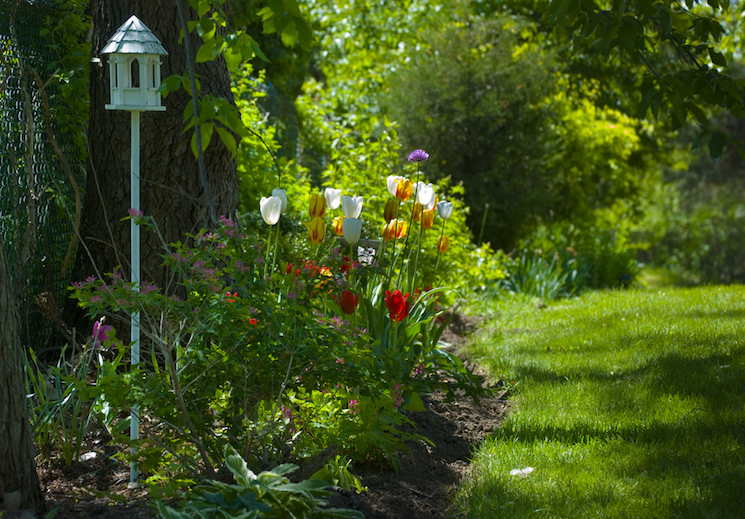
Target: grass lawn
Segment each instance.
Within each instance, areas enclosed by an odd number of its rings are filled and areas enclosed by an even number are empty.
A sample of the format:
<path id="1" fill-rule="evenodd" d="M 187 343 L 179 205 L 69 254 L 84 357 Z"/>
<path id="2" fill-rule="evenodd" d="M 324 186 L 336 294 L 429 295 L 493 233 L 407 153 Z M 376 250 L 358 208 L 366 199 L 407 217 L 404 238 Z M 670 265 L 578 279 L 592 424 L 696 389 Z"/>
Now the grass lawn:
<path id="1" fill-rule="evenodd" d="M 475 518 L 745 518 L 745 286 L 587 293 L 580 297 L 537 309 L 527 300 L 495 302 L 496 317 L 470 345 L 470 354 L 488 368 L 493 377 L 507 380 L 515 404 L 502 428 L 476 452 L 470 477 L 461 485 L 452 510 L 462 517 Z M 534 468 L 528 476 L 510 475 L 512 469 Z"/>

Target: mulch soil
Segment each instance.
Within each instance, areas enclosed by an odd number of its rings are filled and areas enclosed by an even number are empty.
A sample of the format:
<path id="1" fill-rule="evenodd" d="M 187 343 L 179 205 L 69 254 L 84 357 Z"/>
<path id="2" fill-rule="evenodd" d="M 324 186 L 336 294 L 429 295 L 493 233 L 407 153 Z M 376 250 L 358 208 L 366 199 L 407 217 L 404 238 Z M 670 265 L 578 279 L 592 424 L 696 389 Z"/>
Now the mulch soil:
<path id="1" fill-rule="evenodd" d="M 409 452 L 400 452 L 398 469 L 394 470 L 388 465 L 355 466 L 352 471 L 368 490 L 360 494 L 345 492 L 333 493 L 329 503 L 334 506 L 359 510 L 368 519 L 440 519 L 447 508 L 451 494 L 460 480 L 466 475 L 473 452 L 480 442 L 498 427 L 510 405 L 503 394 L 480 399 L 477 406 L 470 397 L 458 394 L 453 402 L 445 403 L 443 394 L 435 393 L 424 398 L 426 411 L 409 413 L 416 427 L 415 432 L 431 440 L 434 446 L 422 441 L 408 441 Z M 128 489 L 129 467 L 99 455 L 67 467 L 55 461 L 40 464 L 38 471 L 48 507 L 58 509 L 56 519 L 145 519 L 159 517 L 152 507 L 146 489 Z M 442 337 L 456 351 L 467 335 L 475 330 L 479 319 L 457 315 Z M 101 450 L 101 445 L 90 445 L 94 450 Z"/>

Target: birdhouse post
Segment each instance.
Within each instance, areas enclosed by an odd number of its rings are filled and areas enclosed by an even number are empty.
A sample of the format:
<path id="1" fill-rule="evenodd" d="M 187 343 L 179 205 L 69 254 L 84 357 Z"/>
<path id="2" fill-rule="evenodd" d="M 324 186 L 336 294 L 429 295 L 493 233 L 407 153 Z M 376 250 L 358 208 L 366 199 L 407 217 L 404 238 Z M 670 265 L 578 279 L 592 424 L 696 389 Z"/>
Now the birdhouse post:
<path id="1" fill-rule="evenodd" d="M 131 112 L 131 207 L 134 215 L 140 212 L 140 111 L 165 111 L 166 107 L 161 105 L 161 96 L 158 90 L 161 81 L 160 64 L 160 56 L 168 54 L 154 34 L 135 16 L 131 16 L 117 31 L 102 50 L 102 54 L 109 54 L 110 86 L 110 103 L 105 106 L 107 110 L 123 110 Z M 136 291 L 140 291 L 140 230 L 133 217 L 131 221 L 131 280 Z M 139 363 L 140 317 L 139 312 L 134 312 L 131 317 L 131 362 L 133 366 Z M 139 418 L 138 405 L 132 406 L 130 436 L 134 440 L 139 439 Z M 130 466 L 130 486 L 137 486 L 138 470 L 133 460 Z"/>

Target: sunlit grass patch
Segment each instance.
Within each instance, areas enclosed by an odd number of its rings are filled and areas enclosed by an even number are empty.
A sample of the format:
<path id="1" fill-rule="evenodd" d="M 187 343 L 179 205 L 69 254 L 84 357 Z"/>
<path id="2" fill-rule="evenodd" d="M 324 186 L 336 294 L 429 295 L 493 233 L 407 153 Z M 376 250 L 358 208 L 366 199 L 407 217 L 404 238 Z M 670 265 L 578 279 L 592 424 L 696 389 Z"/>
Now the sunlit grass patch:
<path id="1" fill-rule="evenodd" d="M 496 307 L 498 317 L 471 346 L 471 353 L 488 367 L 493 376 L 513 383 L 515 407 L 499 431 L 476 453 L 470 478 L 462 485 L 454 506 L 470 518 L 527 517 L 641 517 L 742 517 L 745 505 L 745 291 L 742 287 L 710 288 L 628 292 L 595 292 L 539 310 L 527 304 L 503 302 Z M 533 467 L 529 476 L 511 475 L 511 470 Z"/>

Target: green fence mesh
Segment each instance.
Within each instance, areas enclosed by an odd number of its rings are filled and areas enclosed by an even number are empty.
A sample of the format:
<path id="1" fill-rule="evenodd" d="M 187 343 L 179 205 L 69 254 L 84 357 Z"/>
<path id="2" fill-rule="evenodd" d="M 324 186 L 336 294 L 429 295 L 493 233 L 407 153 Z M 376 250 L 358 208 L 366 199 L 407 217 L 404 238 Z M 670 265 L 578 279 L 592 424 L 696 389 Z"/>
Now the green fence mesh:
<path id="1" fill-rule="evenodd" d="M 47 16 L 53 19 L 60 14 L 53 5 L 41 1 L 0 0 L 0 228 L 14 282 L 21 295 L 22 340 L 26 345 L 39 349 L 46 344 L 53 327 L 52 322 L 40 312 L 36 299 L 43 294 L 52 294 L 60 304 L 65 298 L 72 262 L 66 271 L 63 267 L 73 233 L 74 193 L 48 138 L 43 102 L 32 70 L 36 71 L 44 83 L 49 76 L 48 64 L 59 59 L 49 37 L 40 37 L 40 31 L 45 27 Z M 52 117 L 52 131 L 64 155 L 72 165 L 72 171 L 80 187 L 84 188 L 85 174 L 83 165 L 78 163 L 80 154 L 68 135 L 61 134 Z M 55 87 L 52 81 L 45 90 L 50 102 L 52 115 L 58 100 Z M 36 221 L 35 232 L 31 232 L 29 212 L 33 207 Z M 24 252 L 24 242 L 33 245 Z M 34 239 L 28 241 L 29 233 Z"/>

